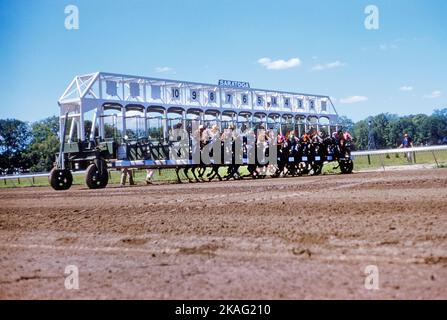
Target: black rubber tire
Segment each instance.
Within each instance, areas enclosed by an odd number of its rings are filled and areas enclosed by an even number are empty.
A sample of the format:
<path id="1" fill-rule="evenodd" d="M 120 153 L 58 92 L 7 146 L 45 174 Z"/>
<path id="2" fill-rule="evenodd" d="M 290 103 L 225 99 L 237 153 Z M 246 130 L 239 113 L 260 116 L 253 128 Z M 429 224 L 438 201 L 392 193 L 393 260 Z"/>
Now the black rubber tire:
<path id="1" fill-rule="evenodd" d="M 100 172 L 96 164 L 94 163 L 93 163 L 88 166 L 86 173 L 85 181 L 88 188 L 91 189 L 101 189 L 106 187 L 108 183 L 109 177 L 107 169 L 105 169 L 104 169 L 102 175 Z M 100 160 L 105 167 L 103 168 L 106 168 L 106 164 L 104 160 Z"/>
<path id="2" fill-rule="evenodd" d="M 352 160 L 347 160 L 349 161 L 340 161 L 339 163 L 340 169 L 342 174 L 351 174 L 353 170 L 354 165 Z"/>
<path id="3" fill-rule="evenodd" d="M 67 169 L 62 170 L 62 169 L 53 168 L 50 172 L 49 177 L 49 182 L 51 186 L 53 189 L 58 191 L 63 190 L 68 190 L 72 185 L 73 181 L 73 177 L 71 171 Z"/>

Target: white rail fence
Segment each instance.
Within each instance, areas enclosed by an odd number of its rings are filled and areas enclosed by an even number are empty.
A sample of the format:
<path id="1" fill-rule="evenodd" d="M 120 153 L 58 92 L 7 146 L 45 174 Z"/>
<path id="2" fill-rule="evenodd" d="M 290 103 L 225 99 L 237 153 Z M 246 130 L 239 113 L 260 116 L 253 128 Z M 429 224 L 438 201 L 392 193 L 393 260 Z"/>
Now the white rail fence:
<path id="1" fill-rule="evenodd" d="M 27 179 L 31 180 L 32 184 L 36 183 L 35 182 L 35 178 L 44 177 L 48 177 L 50 173 L 38 173 L 34 174 L 20 174 L 8 175 L 0 176 L 0 182 L 2 179 L 6 185 L 6 180 L 17 180 L 17 183 L 20 184 L 21 180 L 25 180 Z M 83 174 L 86 172 L 84 171 L 78 171 L 71 173 L 74 175 L 78 175 Z"/>
<path id="2" fill-rule="evenodd" d="M 432 157 L 438 168 L 440 167 L 439 159 L 436 155 L 436 152 L 443 151 L 447 151 L 447 145 L 442 145 L 438 146 L 418 147 L 406 148 L 390 149 L 376 150 L 356 151 L 352 152 L 353 157 L 367 157 L 370 165 L 371 165 L 371 156 L 378 156 L 382 167 L 385 171 L 385 160 L 384 155 L 388 156 L 391 154 L 404 154 L 407 159 L 409 163 L 416 164 L 417 160 L 416 153 L 426 152 L 431 153 Z"/>
<path id="3" fill-rule="evenodd" d="M 431 152 L 438 151 L 447 150 L 447 145 L 440 145 L 440 146 L 418 147 L 407 148 L 389 149 L 377 150 L 355 151 L 351 153 L 355 156 L 377 155 L 386 154 L 404 153 L 411 152 Z"/>
<path id="4" fill-rule="evenodd" d="M 363 156 L 368 157 L 369 162 L 371 156 L 380 156 L 381 162 L 382 167 L 385 168 L 384 160 L 383 156 L 391 154 L 412 154 L 411 159 L 416 163 L 417 159 L 414 155 L 421 152 L 428 152 L 432 153 L 433 159 L 438 167 L 440 166 L 438 159 L 435 152 L 440 151 L 447 151 L 447 145 L 440 146 L 420 147 L 392 149 L 377 150 L 355 151 L 351 153 L 355 157 L 361 157 Z M 17 180 L 17 183 L 20 184 L 22 180 L 28 179 L 32 180 L 33 185 L 35 182 L 35 178 L 44 177 L 48 177 L 49 173 L 39 173 L 35 174 L 24 174 L 6 175 L 0 176 L 0 181 L 2 180 L 6 183 L 7 180 Z M 72 173 L 75 175 L 84 174 L 86 171 L 77 171 Z"/>

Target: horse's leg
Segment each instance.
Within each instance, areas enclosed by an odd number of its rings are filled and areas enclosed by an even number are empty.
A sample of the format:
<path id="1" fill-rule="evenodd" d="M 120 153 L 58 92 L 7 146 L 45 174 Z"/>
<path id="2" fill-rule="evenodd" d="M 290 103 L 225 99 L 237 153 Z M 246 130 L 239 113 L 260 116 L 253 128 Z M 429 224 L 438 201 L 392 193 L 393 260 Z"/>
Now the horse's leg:
<path id="1" fill-rule="evenodd" d="M 189 177 L 188 172 L 190 168 L 191 167 L 186 166 L 183 170 L 184 175 L 185 175 L 190 183 L 192 182 L 191 178 Z"/>
<path id="2" fill-rule="evenodd" d="M 197 176 L 195 172 L 195 170 L 198 168 L 195 166 L 194 165 L 191 169 L 191 171 L 195 180 L 195 182 L 200 182 L 200 181 Z"/>
<path id="3" fill-rule="evenodd" d="M 204 172 L 205 174 L 206 167 L 204 166 L 199 166 L 197 169 L 199 179 L 202 179 Z"/>
<path id="4" fill-rule="evenodd" d="M 213 169 L 214 169 L 215 175 L 213 176 L 218 176 L 216 177 L 220 180 L 218 181 L 222 181 L 222 178 L 220 174 L 219 173 L 220 166 L 219 165 L 215 165 Z"/>
<path id="5" fill-rule="evenodd" d="M 200 175 L 200 179 L 201 177 L 202 181 L 206 181 L 204 176 L 205 176 L 206 173 L 208 168 L 207 167 L 205 164 L 202 168 L 201 174 Z"/>
<path id="6" fill-rule="evenodd" d="M 211 168 L 211 169 L 210 173 L 206 176 L 208 177 L 208 181 L 211 181 L 215 178 L 216 174 L 214 164 Z"/>
<path id="7" fill-rule="evenodd" d="M 175 170 L 177 178 L 177 182 L 179 183 L 183 183 L 182 182 L 179 175 L 180 167 L 176 167 Z"/>

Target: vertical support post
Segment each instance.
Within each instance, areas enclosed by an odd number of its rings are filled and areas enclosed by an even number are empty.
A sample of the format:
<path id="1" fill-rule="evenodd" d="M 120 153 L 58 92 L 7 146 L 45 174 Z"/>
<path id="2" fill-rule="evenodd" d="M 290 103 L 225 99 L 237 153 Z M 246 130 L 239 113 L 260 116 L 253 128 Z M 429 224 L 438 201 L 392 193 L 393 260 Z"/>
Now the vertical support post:
<path id="1" fill-rule="evenodd" d="M 65 169 L 64 156 L 65 137 L 67 127 L 68 119 L 68 112 L 66 112 L 64 119 L 64 124 L 61 131 L 60 132 L 60 145 L 59 154 L 58 165 L 60 169 Z"/>
<path id="2" fill-rule="evenodd" d="M 96 109 L 94 112 L 90 134 L 89 140 L 92 141 L 94 140 L 95 136 L 96 126 L 98 114 L 98 110 Z"/>
<path id="3" fill-rule="evenodd" d="M 122 112 L 122 138 L 125 139 L 126 133 L 126 109 L 124 106 L 121 108 Z"/>
<path id="4" fill-rule="evenodd" d="M 182 128 L 185 129 L 186 129 L 186 111 L 182 111 Z"/>
<path id="5" fill-rule="evenodd" d="M 100 140 L 104 140 L 105 138 L 105 132 L 104 115 L 104 109 L 102 105 L 98 107 L 99 122 L 98 120 L 99 132 Z"/>
<path id="6" fill-rule="evenodd" d="M 164 110 L 163 113 L 162 123 L 163 139 L 165 142 L 167 139 L 167 110 Z"/>
<path id="7" fill-rule="evenodd" d="M 381 165 L 384 171 L 385 171 L 385 167 L 384 163 L 383 154 L 379 154 L 381 163 Z"/>
<path id="8" fill-rule="evenodd" d="M 102 79 L 101 74 L 99 74 L 98 79 L 99 95 L 99 99 L 102 99 L 103 97 L 102 90 L 103 92 L 102 88 L 103 90 L 102 85 Z"/>
<path id="9" fill-rule="evenodd" d="M 72 117 L 72 121 L 71 123 L 69 135 L 68 139 L 68 143 L 71 143 L 73 138 L 73 136 L 77 121 L 75 117 Z"/>
<path id="10" fill-rule="evenodd" d="M 60 110 L 59 123 L 59 141 L 61 145 L 65 137 L 61 136 L 63 135 L 63 117 L 62 110 Z"/>
<path id="11" fill-rule="evenodd" d="M 436 164 L 437 168 L 439 168 L 439 164 L 435 155 L 435 153 L 436 152 L 432 151 L 432 154 Z"/>
<path id="12" fill-rule="evenodd" d="M 143 112 L 144 120 L 144 137 L 148 137 L 149 136 L 148 132 L 147 117 L 147 108 L 145 107 Z M 146 92 L 143 94 L 146 95 Z M 143 87 L 146 88 L 146 86 Z"/>
<path id="13" fill-rule="evenodd" d="M 81 136 L 80 129 L 81 131 L 80 116 L 78 120 L 76 120 L 77 134 L 78 142 L 81 141 Z"/>
<path id="14" fill-rule="evenodd" d="M 80 112 L 79 119 L 79 141 L 83 142 L 84 140 L 85 142 L 85 132 L 84 115 L 82 103 L 80 103 L 80 107 L 79 108 Z"/>

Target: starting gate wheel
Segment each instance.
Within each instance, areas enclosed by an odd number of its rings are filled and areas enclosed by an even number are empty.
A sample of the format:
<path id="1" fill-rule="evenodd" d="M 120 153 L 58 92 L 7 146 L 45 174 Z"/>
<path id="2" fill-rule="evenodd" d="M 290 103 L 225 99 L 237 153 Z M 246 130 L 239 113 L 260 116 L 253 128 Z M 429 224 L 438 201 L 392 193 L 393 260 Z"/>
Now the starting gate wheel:
<path id="1" fill-rule="evenodd" d="M 107 168 L 106 162 L 103 160 L 99 160 L 98 165 L 94 163 L 90 164 L 88 168 L 87 168 L 85 181 L 89 189 L 99 189 L 104 188 L 107 186 L 109 178 Z M 103 166 L 103 170 L 99 170 L 98 166 Z"/>
<path id="2" fill-rule="evenodd" d="M 339 163 L 341 172 L 344 174 L 351 174 L 353 170 L 353 161 L 351 160 L 347 160 L 349 161 L 342 161 Z"/>
<path id="3" fill-rule="evenodd" d="M 71 186 L 73 181 L 73 177 L 71 171 L 67 169 L 61 169 L 53 168 L 50 173 L 49 176 L 49 182 L 51 186 L 54 190 L 68 190 Z"/>

